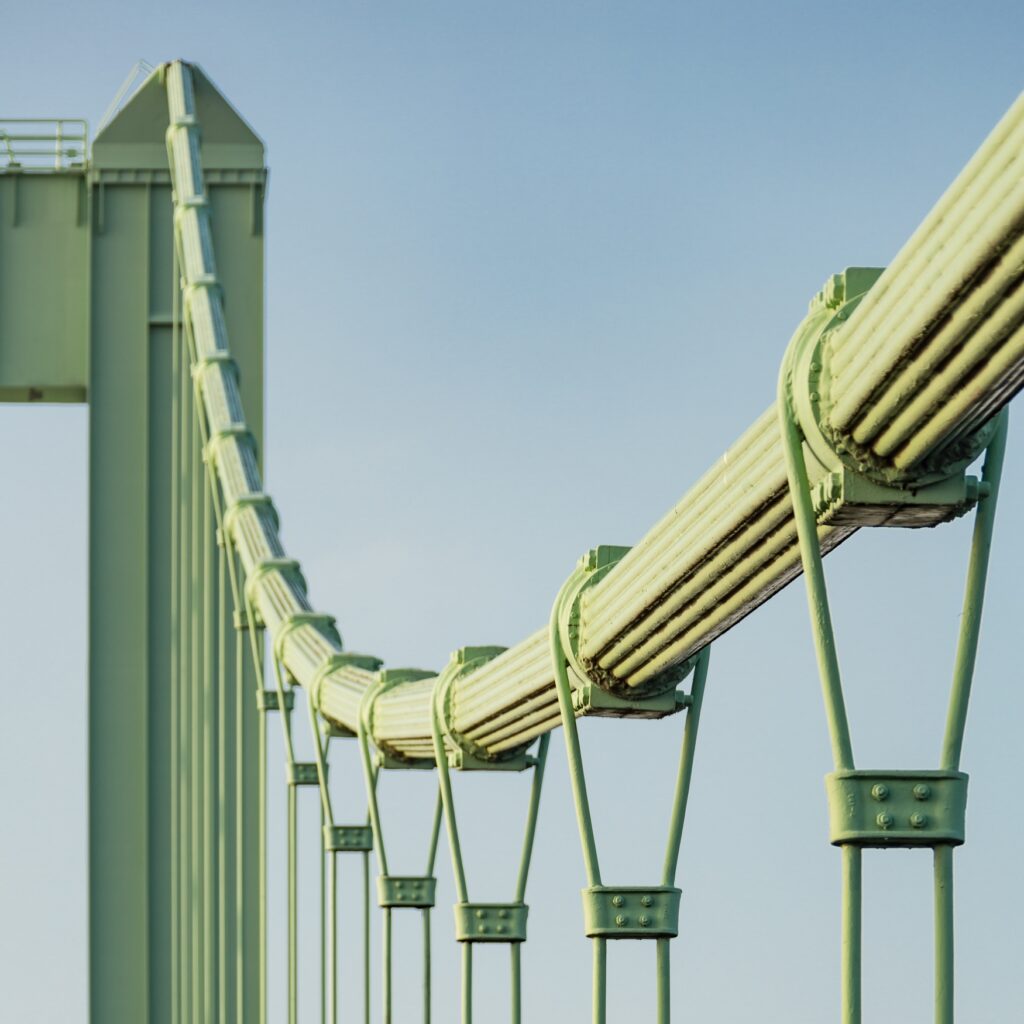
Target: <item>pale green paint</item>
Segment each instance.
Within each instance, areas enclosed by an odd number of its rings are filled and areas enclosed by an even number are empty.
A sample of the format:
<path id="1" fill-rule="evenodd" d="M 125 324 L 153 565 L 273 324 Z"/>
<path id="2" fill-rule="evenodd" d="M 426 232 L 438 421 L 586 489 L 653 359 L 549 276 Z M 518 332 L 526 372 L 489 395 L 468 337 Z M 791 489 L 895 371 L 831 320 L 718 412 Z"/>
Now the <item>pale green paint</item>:
<path id="1" fill-rule="evenodd" d="M 195 611 L 206 641 L 200 649 L 202 709 L 177 701 L 192 673 L 176 641 L 178 614 L 188 603 L 177 569 L 189 526 L 180 514 L 183 406 L 176 382 L 189 358 L 173 352 L 179 338 L 170 190 L 163 139 L 168 120 L 163 90 L 154 77 L 97 138 L 89 170 L 3 169 L 0 185 L 0 401 L 85 401 L 90 403 L 89 580 L 89 907 L 91 1020 L 113 1024 L 195 1019 L 182 993 L 192 984 L 188 893 L 189 876 L 179 858 L 194 838 L 189 825 L 195 795 L 204 826 L 196 867 L 209 895 L 201 908 L 208 1010 L 216 1000 L 234 1020 L 254 1020 L 259 996 L 256 915 L 244 911 L 257 905 L 256 708 L 252 699 L 237 707 L 226 691 L 219 705 L 212 683 L 215 658 L 229 673 L 233 655 L 216 624 L 228 618 L 211 593 L 216 574 L 207 513 L 199 512 L 206 537 L 196 591 L 206 595 Z M 250 427 L 259 438 L 262 421 L 263 168 L 260 142 L 200 74 L 199 103 L 207 122 L 216 244 L 225 255 L 223 281 L 240 300 L 229 311 Z M 183 712 L 203 711 L 203 775 L 193 779 L 182 760 Z"/>
<path id="2" fill-rule="evenodd" d="M 381 875 L 378 900 L 385 911 L 385 1017 L 390 1018 L 390 912 L 404 905 L 424 910 L 425 1010 L 430 1013 L 429 919 L 439 818 L 435 816 L 427 872 L 419 878 L 388 875 L 375 790 L 381 767 L 439 767 L 457 885 L 463 958 L 463 1018 L 472 1016 L 472 942 L 511 941 L 514 1015 L 519 1018 L 519 940 L 525 936 L 524 888 L 539 793 L 538 765 L 516 902 L 497 905 L 467 900 L 448 766 L 488 770 L 526 767 L 525 743 L 555 723 L 541 712 L 499 751 L 458 726 L 454 682 L 471 687 L 521 652 L 467 648 L 434 682 L 428 709 L 434 757 L 410 756 L 373 727 L 373 702 L 387 689 L 432 677 L 416 670 L 371 674 L 377 660 L 343 655 L 332 618 L 308 610 L 299 565 L 278 552 L 276 513 L 249 472 L 234 480 L 224 467 L 243 464 L 261 433 L 263 147 L 199 71 L 177 63 L 156 71 L 98 138 L 90 173 L 0 174 L 0 310 L 0 400 L 90 400 L 90 868 L 92 1014 L 100 1022 L 265 1018 L 265 851 L 262 834 L 265 739 L 253 749 L 267 709 L 282 708 L 289 791 L 289 1018 L 297 1019 L 296 785 L 320 785 L 328 846 L 345 833 L 333 826 L 317 718 L 331 698 L 335 672 L 362 700 L 332 721 L 334 732 L 358 731 Z M 851 423 L 851 438 L 830 430 L 822 393 L 838 379 L 827 359 L 850 362 L 848 327 L 865 293 L 867 310 L 898 275 L 861 268 L 832 278 L 799 331 L 780 377 L 778 436 L 758 425 L 738 457 L 770 437 L 747 482 L 782 455 L 810 603 L 836 764 L 833 841 L 843 847 L 843 1018 L 852 1024 L 860 1019 L 861 857 L 864 846 L 915 845 L 935 847 L 936 1019 L 952 1021 L 952 844 L 962 841 L 966 777 L 957 771 L 977 641 L 1005 425 L 979 428 L 973 419 L 1004 397 L 998 381 L 980 398 L 960 395 L 913 436 L 912 456 L 892 448 L 912 409 L 897 404 L 871 411 L 879 451 L 855 448 L 864 426 Z M 597 548 L 570 578 L 557 599 L 550 626 L 551 666 L 543 677 L 564 726 L 586 868 L 586 932 L 594 938 L 594 1019 L 604 1021 L 608 937 L 656 938 L 658 1021 L 669 1017 L 669 940 L 678 930 L 677 864 L 707 665 L 707 638 L 635 634 L 646 614 L 671 616 L 676 596 L 660 552 L 657 572 L 644 573 L 641 559 L 673 542 L 674 514 L 634 550 Z M 863 525 L 933 525 L 978 502 L 978 515 L 941 773 L 856 773 L 821 563 L 826 547 Z M 688 708 L 662 885 L 643 888 L 602 886 L 576 726 L 580 713 L 657 717 Z M 318 763 L 294 762 L 286 675 L 309 687 Z M 772 578 L 751 577 L 740 605 L 714 608 L 726 627 L 770 595 L 797 570 L 781 558 Z M 221 383 L 240 366 L 245 417 L 222 423 L 207 391 L 209 377 Z M 195 324 L 196 289 L 220 296 L 217 287 L 244 300 L 227 305 L 232 348 L 217 317 Z M 168 98 L 174 118 L 170 136 L 180 218 L 176 269 L 165 142 Z M 272 631 L 277 689 L 264 690 L 257 622 Z M 915 350 L 893 363 L 878 353 L 869 370 L 902 380 Z M 983 482 L 963 477 L 965 461 L 991 440 Z M 242 669 L 241 632 L 232 656 L 227 623 L 248 627 L 251 667 Z M 743 558 L 716 549 L 707 588 Z M 937 820 L 914 824 L 914 805 L 945 800 Z M 837 820 L 871 800 L 887 807 L 870 819 Z M 962 435 L 949 451 L 938 432 L 953 414 Z M 186 279 L 187 352 L 183 350 L 178 272 Z M 999 368 L 1020 357 L 1009 342 L 991 360 Z M 915 255 L 893 264 L 915 286 Z M 697 661 L 690 695 L 672 692 Z M 233 659 L 239 685 L 230 701 L 224 689 Z M 505 712 L 503 689 L 495 687 L 491 710 Z M 229 567 L 235 608 L 228 609 L 224 576 Z M 206 230 L 212 233 L 210 252 L 194 256 Z M 214 548 L 213 517 L 229 555 Z M 53 246 L 69 260 L 54 273 Z M 977 244 L 999 248 L 996 233 Z M 381 755 L 370 763 L 371 737 Z"/>
<path id="3" fill-rule="evenodd" d="M 981 481 L 966 489 L 976 501 L 975 522 L 940 771 L 856 771 L 822 561 L 822 534 L 814 507 L 807 462 L 822 449 L 819 381 L 825 378 L 823 342 L 866 298 L 846 280 L 822 291 L 788 347 L 779 373 L 777 411 L 784 446 L 789 490 L 796 521 L 812 631 L 836 771 L 827 777 L 832 842 L 842 848 L 841 1016 L 842 1024 L 860 1024 L 862 1015 L 862 890 L 864 849 L 900 846 L 933 849 L 935 981 L 934 1000 L 936 1024 L 952 1024 L 954 1013 L 953 848 L 964 841 L 968 775 L 958 771 L 976 655 L 997 498 L 1007 433 L 1008 409 L 965 440 L 967 452 L 983 441 L 988 445 Z M 965 511 L 962 496 L 955 487 L 945 513 L 940 503 L 931 503 L 930 524 L 942 522 Z M 953 477 L 964 473 L 963 450 L 942 462 Z M 857 462 L 858 473 L 876 475 L 880 467 L 871 459 Z M 920 513 L 919 495 L 907 488 L 906 506 Z M 865 277 L 848 270 L 851 280 L 863 285 Z M 912 515 L 904 525 L 922 525 Z M 835 302 L 821 301 L 832 291 Z"/>
<path id="4" fill-rule="evenodd" d="M 9 172 L 0 174 L 0 391 L 0 402 L 81 402 L 86 399 L 88 363 L 91 235 L 89 225 L 90 198 L 84 171 L 48 174 Z"/>

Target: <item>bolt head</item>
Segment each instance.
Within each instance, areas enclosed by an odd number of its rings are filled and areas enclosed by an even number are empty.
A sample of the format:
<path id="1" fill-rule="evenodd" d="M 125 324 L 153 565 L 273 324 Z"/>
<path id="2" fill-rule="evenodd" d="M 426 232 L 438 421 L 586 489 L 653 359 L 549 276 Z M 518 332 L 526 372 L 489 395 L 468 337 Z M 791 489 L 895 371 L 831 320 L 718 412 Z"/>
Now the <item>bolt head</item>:
<path id="1" fill-rule="evenodd" d="M 620 907 L 624 905 L 624 898 L 620 895 L 617 894 L 612 897 L 611 901 L 613 906 Z"/>
<path id="2" fill-rule="evenodd" d="M 504 919 L 508 917 L 508 910 L 503 909 L 498 912 L 498 917 Z"/>
<path id="3" fill-rule="evenodd" d="M 926 815 L 919 812 L 917 812 L 911 815 L 910 820 L 912 827 L 919 829 L 926 827 L 928 823 L 928 819 Z"/>
<path id="4" fill-rule="evenodd" d="M 615 922 L 618 927 L 622 927 L 626 925 L 627 919 L 625 915 L 620 914 L 615 917 Z"/>
<path id="5" fill-rule="evenodd" d="M 639 924 L 643 927 L 649 927 L 651 923 L 651 919 L 647 914 L 642 914 L 639 918 Z"/>
<path id="6" fill-rule="evenodd" d="M 924 801 L 929 799 L 931 795 L 931 787 L 926 784 L 922 783 L 914 786 L 913 791 L 914 798 L 920 801 Z"/>
<path id="7" fill-rule="evenodd" d="M 878 783 L 872 786 L 871 793 L 872 797 L 877 801 L 885 801 L 889 795 L 889 787 L 882 783 Z"/>
<path id="8" fill-rule="evenodd" d="M 653 903 L 653 898 L 649 895 L 645 895 L 641 897 L 641 901 L 642 905 L 646 907 L 650 907 Z"/>
<path id="9" fill-rule="evenodd" d="M 496 928 L 497 933 L 501 934 L 506 931 L 506 926 L 502 924 L 498 924 Z"/>
<path id="10" fill-rule="evenodd" d="M 884 829 L 890 828 L 894 822 L 893 816 L 885 811 L 877 815 L 876 822 L 878 826 Z"/>
<path id="11" fill-rule="evenodd" d="M 481 909 L 477 909 L 475 914 L 478 919 L 482 919 L 486 917 L 486 912 Z"/>

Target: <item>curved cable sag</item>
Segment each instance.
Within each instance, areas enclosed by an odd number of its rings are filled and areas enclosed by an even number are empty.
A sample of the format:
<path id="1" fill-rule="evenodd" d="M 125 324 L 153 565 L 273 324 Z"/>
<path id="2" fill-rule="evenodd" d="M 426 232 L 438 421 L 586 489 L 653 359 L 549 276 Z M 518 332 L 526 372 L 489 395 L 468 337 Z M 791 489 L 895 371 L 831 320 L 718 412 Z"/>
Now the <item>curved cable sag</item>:
<path id="1" fill-rule="evenodd" d="M 769 598 L 802 571 L 794 520 L 788 505 L 784 446 L 774 408 L 766 412 L 723 459 L 585 596 L 580 612 L 580 655 L 626 689 L 639 693 L 671 668 L 683 663 Z M 164 68 L 170 125 L 166 137 L 175 201 L 175 231 L 186 298 L 184 311 L 196 337 L 202 394 L 213 437 L 237 429 L 241 406 L 237 381 L 225 355 L 229 350 L 200 158 L 199 133 L 190 68 L 178 61 Z M 528 743 L 558 723 L 556 684 L 551 664 L 537 657 L 544 639 L 539 633 L 511 648 L 467 680 L 458 704 L 474 710 L 458 731 L 492 756 Z M 949 380 L 915 435 L 915 462 L 942 448 L 954 431 L 996 411 L 1024 384 L 1024 326 L 965 341 L 964 351 L 979 374 L 977 386 L 963 387 L 964 374 Z M 284 555 L 270 503 L 252 499 L 262 488 L 253 438 L 240 431 L 215 443 L 218 475 L 231 516 L 227 527 L 246 573 L 265 559 Z M 307 609 L 304 584 L 276 588 L 270 576 L 254 587 L 253 601 L 272 635 L 291 613 Z M 341 668 L 324 678 L 321 687 L 332 692 L 329 719 L 354 732 L 365 678 Z M 302 631 L 315 655 L 290 658 L 287 669 L 302 687 L 339 647 L 310 629 Z M 900 338 L 896 337 L 873 357 L 873 374 L 882 377 L 900 373 Z M 1024 217 L 1024 190 L 1017 189 L 1007 204 L 1006 224 Z M 831 529 L 822 554 L 854 533 L 855 525 Z M 1001 139 L 1024 111 L 1019 102 L 996 131 Z M 960 217 L 967 199 L 953 198 L 935 208 Z M 417 705 L 422 737 L 429 735 L 429 700 Z M 951 315 L 971 300 L 970 287 L 950 298 Z M 982 148 L 970 174 L 996 159 L 996 150 Z M 848 351 L 847 334 L 840 333 L 832 354 L 837 361 Z M 1006 240 L 994 232 L 982 241 L 996 253 Z M 845 399 L 841 373 L 830 396 L 835 404 Z M 378 737 L 403 754 L 403 736 Z M 1014 267 L 998 265 L 993 276 L 1008 281 Z M 883 278 L 895 297 L 897 275 Z"/>

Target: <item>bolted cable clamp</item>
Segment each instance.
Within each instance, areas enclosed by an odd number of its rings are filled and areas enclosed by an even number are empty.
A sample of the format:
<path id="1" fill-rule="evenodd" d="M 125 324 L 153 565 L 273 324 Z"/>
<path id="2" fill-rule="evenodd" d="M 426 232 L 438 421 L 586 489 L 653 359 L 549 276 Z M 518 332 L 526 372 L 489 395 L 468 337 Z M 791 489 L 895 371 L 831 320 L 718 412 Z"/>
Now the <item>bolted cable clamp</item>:
<path id="1" fill-rule="evenodd" d="M 528 906 L 523 902 L 505 903 L 474 903 L 467 902 L 454 904 L 456 942 L 469 943 L 520 943 L 526 941 Z"/>
<path id="2" fill-rule="evenodd" d="M 263 712 L 280 710 L 280 701 L 278 692 L 273 689 L 265 689 L 256 692 L 257 706 L 258 710 Z M 284 697 L 285 710 L 291 712 L 294 707 L 294 691 L 290 690 L 285 690 Z"/>
<path id="3" fill-rule="evenodd" d="M 630 717 L 656 719 L 675 713 L 688 705 L 686 694 L 677 694 L 677 688 L 689 675 L 696 663 L 697 655 L 660 673 L 642 686 L 632 687 L 581 654 L 581 605 L 586 591 L 604 579 L 629 551 L 628 547 L 600 545 L 581 557 L 574 580 L 568 581 L 563 591 L 558 619 L 558 626 L 572 684 L 572 701 L 575 712 L 608 717 Z"/>
<path id="4" fill-rule="evenodd" d="M 432 698 L 435 716 L 444 740 L 444 750 L 449 767 L 458 770 L 495 770 L 522 771 L 534 764 L 533 759 L 526 754 L 527 744 L 495 757 L 457 731 L 452 723 L 453 701 L 452 687 L 455 681 L 475 671 L 507 650 L 500 646 L 466 646 L 454 652 L 448 664 L 437 677 Z"/>
<path id="5" fill-rule="evenodd" d="M 994 420 L 955 444 L 946 445 L 908 476 L 847 433 L 839 434 L 830 429 L 832 375 L 830 359 L 834 337 L 842 331 L 883 271 L 878 268 L 851 267 L 831 278 L 811 302 L 809 312 L 791 340 L 783 366 L 791 409 L 805 443 L 804 456 L 811 479 L 816 481 L 811 496 L 818 524 L 840 527 L 912 527 L 933 526 L 961 516 L 972 508 L 980 495 L 977 480 L 963 471 L 990 442 L 995 430 Z"/>
<path id="6" fill-rule="evenodd" d="M 830 842 L 837 846 L 851 845 L 865 848 L 932 847 L 939 845 L 959 846 L 965 842 L 965 819 L 968 775 L 958 771 L 899 771 L 848 770 L 833 772 L 825 777 L 830 815 Z"/>
<path id="7" fill-rule="evenodd" d="M 328 825 L 323 826 L 323 836 L 324 850 L 328 852 L 370 852 L 373 848 L 372 831 L 369 825 Z"/>
<path id="8" fill-rule="evenodd" d="M 625 939 L 675 938 L 678 934 L 681 890 L 668 886 L 646 887 L 612 887 L 601 885 L 582 890 L 585 934 L 591 938 Z"/>
<path id="9" fill-rule="evenodd" d="M 286 767 L 286 777 L 288 786 L 319 786 L 319 770 L 316 762 L 287 762 Z"/>
<path id="10" fill-rule="evenodd" d="M 238 631 L 249 631 L 249 625 L 248 616 L 238 609 L 234 609 L 232 615 L 232 621 L 234 629 Z M 255 620 L 254 624 L 257 631 L 265 630 L 265 624 L 254 615 Z"/>
<path id="11" fill-rule="evenodd" d="M 402 908 L 407 907 L 425 909 L 435 906 L 436 878 L 432 876 L 411 876 L 381 875 L 377 877 L 378 905 L 382 908 Z"/>

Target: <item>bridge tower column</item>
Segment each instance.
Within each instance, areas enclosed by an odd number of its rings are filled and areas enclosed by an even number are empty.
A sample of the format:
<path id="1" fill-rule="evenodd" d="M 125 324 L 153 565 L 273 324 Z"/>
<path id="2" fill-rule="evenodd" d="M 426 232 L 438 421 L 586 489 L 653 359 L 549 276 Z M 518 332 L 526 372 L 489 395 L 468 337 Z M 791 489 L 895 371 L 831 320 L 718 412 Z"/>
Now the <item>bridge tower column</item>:
<path id="1" fill-rule="evenodd" d="M 0 401 L 89 403 L 89 653 L 88 657 L 89 939 L 90 1019 L 98 1024 L 260 1020 L 258 718 L 251 661 L 236 675 L 230 620 L 220 661 L 220 608 L 205 586 L 218 572 L 218 551 L 201 509 L 198 532 L 185 506 L 194 480 L 197 504 L 204 500 L 202 471 L 190 471 L 181 458 L 181 416 L 191 387 L 182 353 L 181 301 L 175 270 L 172 197 L 165 139 L 168 122 L 166 91 L 158 69 L 95 139 L 91 161 L 57 158 L 55 167 L 7 167 L 0 180 Z M 262 442 L 263 372 L 263 206 L 266 176 L 262 143 L 198 68 L 193 71 L 219 274 L 247 420 L 258 444 Z M 180 717 L 183 699 L 198 694 L 199 736 Z M 190 557 L 203 575 L 187 577 Z"/>
<path id="2" fill-rule="evenodd" d="M 197 444 L 196 425 L 187 426 L 190 381 L 175 380 L 174 368 L 189 365 L 173 348 L 183 344 L 179 287 L 174 263 L 173 214 L 165 135 L 168 125 L 166 93 L 158 70 L 94 141 L 89 180 L 91 198 L 89 400 L 90 409 L 89 596 L 90 1019 L 107 1024 L 172 1021 L 253 1020 L 259 1019 L 257 713 L 250 665 L 242 692 L 234 693 L 233 642 L 226 644 L 227 702 L 220 708 L 210 690 L 210 649 L 196 650 L 217 635 L 217 605 L 205 591 L 216 556 L 206 511 L 197 520 L 186 489 L 202 496 L 202 471 L 179 476 L 191 453 L 176 451 L 174 431 Z M 250 427 L 262 442 L 263 366 L 263 206 L 265 175 L 262 143 L 197 68 L 196 95 L 226 314 Z M 191 721 L 173 713 L 186 690 L 192 692 Z M 189 558 L 204 580 L 188 579 Z"/>

